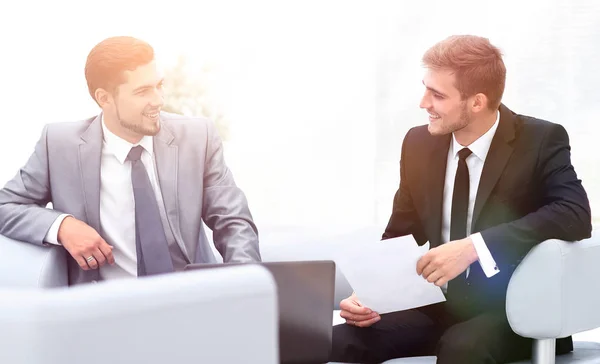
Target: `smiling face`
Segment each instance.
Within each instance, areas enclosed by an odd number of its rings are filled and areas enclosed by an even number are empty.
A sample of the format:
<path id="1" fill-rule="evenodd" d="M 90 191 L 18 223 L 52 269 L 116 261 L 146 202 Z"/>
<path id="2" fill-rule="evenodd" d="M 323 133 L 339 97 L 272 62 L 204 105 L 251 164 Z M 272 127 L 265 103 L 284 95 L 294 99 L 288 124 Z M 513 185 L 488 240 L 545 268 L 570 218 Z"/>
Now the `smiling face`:
<path id="1" fill-rule="evenodd" d="M 495 115 L 500 105 L 505 86 L 506 70 L 500 50 L 491 44 L 487 38 L 471 35 L 453 35 L 435 44 L 425 52 L 422 59 L 427 71 L 423 80 L 426 90 L 419 106 L 429 112 L 429 132 L 433 135 L 442 135 L 452 133 L 459 139 L 467 142 L 478 136 L 485 130 L 489 123 L 495 121 Z"/>
<path id="2" fill-rule="evenodd" d="M 160 111 L 164 104 L 163 79 L 157 68 L 155 60 L 147 64 L 142 65 L 132 71 L 125 71 L 125 76 L 126 82 L 118 86 L 117 90 L 113 95 L 114 106 L 112 109 L 121 127 L 125 129 L 132 134 L 141 137 L 145 135 L 153 136 L 157 134 L 160 129 L 159 116 Z"/>
<path id="3" fill-rule="evenodd" d="M 124 139 L 134 143 L 138 141 L 144 136 L 154 136 L 159 132 L 160 128 L 159 114 L 164 103 L 163 79 L 154 60 L 146 64 L 141 65 L 131 71 L 124 71 L 123 78 L 124 82 L 120 84 L 111 92 L 101 89 L 97 89 L 97 97 L 103 110 L 107 126 L 114 133 Z"/>
<path id="4" fill-rule="evenodd" d="M 428 131 L 433 135 L 443 135 L 455 132 L 465 128 L 469 126 L 472 120 L 472 116 L 468 106 L 470 101 L 469 98 L 463 99 L 459 91 L 455 86 L 455 75 L 450 70 L 434 69 L 428 69 L 423 80 L 426 90 L 421 100 L 420 107 L 427 110 L 429 117 Z"/>

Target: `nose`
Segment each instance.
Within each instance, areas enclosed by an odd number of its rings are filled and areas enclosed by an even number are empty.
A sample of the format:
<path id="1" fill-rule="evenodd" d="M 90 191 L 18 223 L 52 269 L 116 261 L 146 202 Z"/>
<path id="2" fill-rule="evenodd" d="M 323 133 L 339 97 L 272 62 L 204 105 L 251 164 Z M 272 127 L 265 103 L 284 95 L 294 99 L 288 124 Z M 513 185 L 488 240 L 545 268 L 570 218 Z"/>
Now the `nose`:
<path id="1" fill-rule="evenodd" d="M 428 96 L 427 93 L 425 93 L 422 98 L 420 102 L 420 108 L 424 109 L 428 109 L 432 106 Z"/>
<path id="2" fill-rule="evenodd" d="M 156 89 L 155 88 L 153 97 L 150 103 L 152 107 L 157 108 L 162 107 L 164 104 L 164 93 L 162 89 Z"/>

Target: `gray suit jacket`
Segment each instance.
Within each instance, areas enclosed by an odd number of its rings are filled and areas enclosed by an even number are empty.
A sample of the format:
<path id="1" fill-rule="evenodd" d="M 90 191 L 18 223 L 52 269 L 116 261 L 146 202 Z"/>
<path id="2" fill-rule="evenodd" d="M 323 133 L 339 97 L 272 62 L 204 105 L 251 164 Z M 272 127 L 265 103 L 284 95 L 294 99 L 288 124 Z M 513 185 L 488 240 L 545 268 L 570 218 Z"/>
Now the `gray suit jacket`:
<path id="1" fill-rule="evenodd" d="M 213 239 L 216 247 L 225 262 L 245 262 L 260 261 L 257 230 L 248 207 L 246 197 L 237 186 L 224 160 L 221 140 L 213 123 L 203 118 L 192 118 L 161 112 L 161 131 L 153 138 L 158 178 L 164 200 L 167 217 L 176 241 L 188 263 L 208 263 L 216 261 L 203 228 L 203 220 L 213 232 Z M 43 239 L 57 217 L 65 212 L 87 223 L 101 234 L 99 212 L 102 135 L 101 116 L 82 121 L 57 123 L 46 125 L 31 157 L 12 180 L 8 182 L 0 192 L 0 233 L 10 238 L 39 245 L 45 245 Z M 69 255 L 69 284 L 89 282 L 99 279 L 97 270 L 83 271 Z M 53 209 L 45 208 L 51 201 Z"/>

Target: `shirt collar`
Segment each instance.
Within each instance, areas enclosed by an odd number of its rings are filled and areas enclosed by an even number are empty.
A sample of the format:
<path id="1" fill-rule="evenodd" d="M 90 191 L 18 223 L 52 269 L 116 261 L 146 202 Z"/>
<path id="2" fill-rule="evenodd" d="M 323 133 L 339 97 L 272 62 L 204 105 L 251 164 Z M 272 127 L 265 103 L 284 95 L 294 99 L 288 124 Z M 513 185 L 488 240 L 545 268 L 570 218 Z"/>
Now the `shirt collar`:
<path id="1" fill-rule="evenodd" d="M 137 144 L 133 144 L 121 138 L 109 130 L 106 126 L 103 115 L 102 114 L 101 123 L 102 121 L 103 138 L 104 144 L 108 151 L 116 157 L 121 164 L 125 162 L 128 154 L 133 147 L 140 145 L 151 155 L 153 154 L 153 138 L 150 136 L 144 136 Z"/>
<path id="2" fill-rule="evenodd" d="M 499 123 L 500 114 L 498 111 L 497 114 L 496 121 L 488 131 L 468 146 L 467 146 L 475 156 L 477 156 L 481 161 L 485 161 L 488 152 L 490 148 L 491 144 Z M 453 147 L 452 154 L 454 158 L 458 158 L 458 152 L 465 147 L 460 145 L 453 133 Z"/>

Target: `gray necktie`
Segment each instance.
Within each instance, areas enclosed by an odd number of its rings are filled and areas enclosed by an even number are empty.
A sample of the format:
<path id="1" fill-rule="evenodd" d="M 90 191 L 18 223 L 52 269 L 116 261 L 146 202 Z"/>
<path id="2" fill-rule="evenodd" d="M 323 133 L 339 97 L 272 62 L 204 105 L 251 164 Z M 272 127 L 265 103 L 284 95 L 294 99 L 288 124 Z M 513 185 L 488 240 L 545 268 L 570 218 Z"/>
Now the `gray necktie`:
<path id="1" fill-rule="evenodd" d="M 147 171 L 140 159 L 143 149 L 140 145 L 131 149 L 127 157 L 131 162 L 131 175 L 134 194 L 135 206 L 136 236 L 136 244 L 138 268 L 138 276 L 150 275 L 171 272 L 174 270 L 161 220 L 157 202 L 155 196 Z"/>

